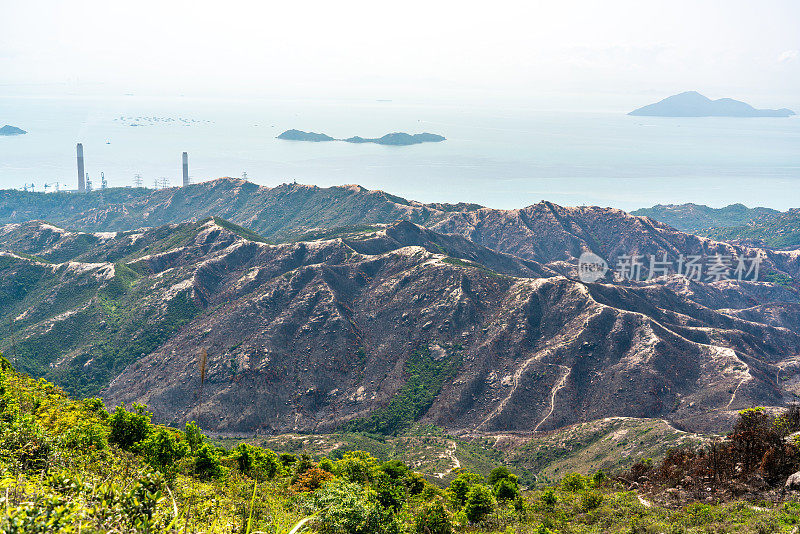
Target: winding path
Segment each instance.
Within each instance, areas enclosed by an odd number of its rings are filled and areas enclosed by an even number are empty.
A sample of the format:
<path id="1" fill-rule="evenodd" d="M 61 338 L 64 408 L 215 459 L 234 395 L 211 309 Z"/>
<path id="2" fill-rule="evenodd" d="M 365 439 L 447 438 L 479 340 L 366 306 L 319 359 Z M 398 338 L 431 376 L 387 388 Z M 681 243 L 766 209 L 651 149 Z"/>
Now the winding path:
<path id="1" fill-rule="evenodd" d="M 450 440 L 446 450 L 442 457 L 449 457 L 452 463 L 452 466 L 444 471 L 439 473 L 435 473 L 434 476 L 441 479 L 445 476 L 453 471 L 461 468 L 461 464 L 455 453 L 457 448 L 457 444 L 454 440 Z"/>
<path id="2" fill-rule="evenodd" d="M 551 391 L 550 409 L 543 419 L 534 427 L 533 432 L 537 431 L 542 424 L 551 416 L 554 411 L 557 392 L 565 386 L 567 379 L 571 373 L 572 368 L 561 364 L 547 364 L 550 365 L 555 365 L 567 371 L 554 386 Z"/>

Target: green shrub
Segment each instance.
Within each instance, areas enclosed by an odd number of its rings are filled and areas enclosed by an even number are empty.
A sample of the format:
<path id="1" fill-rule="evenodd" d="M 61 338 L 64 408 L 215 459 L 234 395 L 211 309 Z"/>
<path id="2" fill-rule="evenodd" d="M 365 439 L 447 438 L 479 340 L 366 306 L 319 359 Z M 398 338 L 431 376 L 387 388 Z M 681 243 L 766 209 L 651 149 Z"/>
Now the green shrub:
<path id="1" fill-rule="evenodd" d="M 586 477 L 577 473 L 568 473 L 562 480 L 561 484 L 563 488 L 567 491 L 573 492 L 577 492 L 583 490 L 587 485 L 587 481 Z"/>
<path id="2" fill-rule="evenodd" d="M 488 487 L 479 484 L 471 487 L 467 495 L 464 511 L 468 520 L 473 523 L 477 523 L 482 520 L 494 510 L 495 502 L 491 491 Z"/>
<path id="3" fill-rule="evenodd" d="M 408 467 L 401 461 L 396 459 L 387 461 L 381 464 L 379 468 L 391 478 L 397 480 L 401 479 L 406 476 L 409 471 Z"/>
<path id="4" fill-rule="evenodd" d="M 343 458 L 336 462 L 336 473 L 351 482 L 358 483 L 365 483 L 372 479 L 374 470 L 377 466 L 377 460 L 368 453 L 363 451 L 349 451 L 344 454 Z"/>
<path id="5" fill-rule="evenodd" d="M 253 446 L 245 443 L 240 443 L 227 458 L 232 458 L 240 472 L 256 480 L 263 481 L 273 478 L 277 473 L 281 466 L 277 455 L 271 450 Z"/>
<path id="6" fill-rule="evenodd" d="M 220 476 L 222 469 L 219 458 L 215 450 L 207 444 L 203 444 L 197 453 L 194 459 L 194 472 L 199 478 L 208 480 Z"/>
<path id="7" fill-rule="evenodd" d="M 318 510 L 318 518 L 316 522 L 316 530 L 321 534 L 394 534 L 399 532 L 400 528 L 395 515 L 388 511 L 383 510 L 375 500 L 374 492 L 365 489 L 358 483 L 327 483 L 319 490 L 313 494 L 314 507 Z"/>
<path id="8" fill-rule="evenodd" d="M 31 416 L 26 415 L 15 418 L 11 423 L 0 426 L 0 458 L 4 457 L 9 458 L 18 463 L 21 469 L 25 471 L 37 471 L 45 468 L 53 449 L 52 439 L 48 437 L 40 425 Z"/>
<path id="9" fill-rule="evenodd" d="M 604 471 L 598 471 L 593 474 L 591 478 L 591 482 L 594 487 L 598 487 L 604 484 L 608 479 L 608 477 Z"/>
<path id="10" fill-rule="evenodd" d="M 480 474 L 479 475 L 465 471 L 459 474 L 450 484 L 448 488 L 451 498 L 451 500 L 456 507 L 460 508 L 465 505 L 470 488 L 481 480 Z"/>
<path id="11" fill-rule="evenodd" d="M 62 437 L 62 442 L 65 447 L 83 450 L 102 450 L 106 448 L 108 444 L 109 431 L 105 425 L 89 421 L 77 425 L 68 430 Z"/>
<path id="12" fill-rule="evenodd" d="M 198 451 L 204 441 L 204 437 L 198 425 L 194 421 L 186 423 L 184 433 L 184 437 L 191 451 L 194 452 Z"/>
<path id="13" fill-rule="evenodd" d="M 591 491 L 586 493 L 581 496 L 581 507 L 583 511 L 589 511 L 599 507 L 603 501 L 603 495 L 596 491 Z"/>
<path id="14" fill-rule="evenodd" d="M 323 458 L 319 461 L 317 466 L 321 469 L 326 471 L 333 474 L 335 467 L 333 461 L 328 458 Z"/>
<path id="15" fill-rule="evenodd" d="M 146 407 L 140 404 L 133 403 L 134 412 L 128 412 L 123 405 L 118 406 L 109 419 L 111 431 L 109 437 L 109 441 L 118 445 L 123 449 L 130 450 L 137 443 L 145 438 L 150 431 L 150 419 L 152 414 L 146 411 Z"/>
<path id="16" fill-rule="evenodd" d="M 507 501 L 515 499 L 519 496 L 519 488 L 517 483 L 507 478 L 502 478 L 494 486 L 493 491 L 495 496 L 498 501 Z"/>
<path id="17" fill-rule="evenodd" d="M 149 465 L 172 478 L 178 471 L 178 462 L 189 454 L 189 446 L 183 441 L 179 441 L 173 433 L 162 428 L 155 432 L 153 432 L 134 446 L 133 450 L 140 454 Z"/>
<path id="18" fill-rule="evenodd" d="M 417 534 L 452 534 L 453 530 L 452 519 L 441 501 L 436 500 L 423 506 L 415 517 L 414 524 L 414 529 Z"/>
<path id="19" fill-rule="evenodd" d="M 559 501 L 553 489 L 548 489 L 542 494 L 541 499 L 544 504 L 549 507 L 553 507 Z"/>
<path id="20" fill-rule="evenodd" d="M 14 507 L 5 509 L 7 525 L 4 530 L 4 534 L 47 534 L 64 531 L 74 524 L 79 522 L 82 516 L 79 504 L 72 502 L 60 495 L 43 495 L 30 502 Z"/>
<path id="21" fill-rule="evenodd" d="M 372 486 L 376 492 L 376 500 L 385 508 L 397 511 L 401 508 L 405 499 L 405 489 L 401 482 L 392 478 L 382 471 L 373 477 Z"/>
<path id="22" fill-rule="evenodd" d="M 488 483 L 493 486 L 498 482 L 503 479 L 508 479 L 511 475 L 511 474 L 507 467 L 503 466 L 493 468 L 487 479 Z"/>

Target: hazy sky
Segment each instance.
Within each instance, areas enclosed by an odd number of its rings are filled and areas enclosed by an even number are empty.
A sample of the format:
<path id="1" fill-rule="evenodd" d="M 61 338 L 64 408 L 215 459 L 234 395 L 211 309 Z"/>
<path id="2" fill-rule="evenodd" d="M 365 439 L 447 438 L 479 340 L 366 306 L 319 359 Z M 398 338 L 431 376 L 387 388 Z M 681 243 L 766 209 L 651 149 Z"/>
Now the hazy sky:
<path id="1" fill-rule="evenodd" d="M 64 92 L 90 92 L 213 95 L 344 95 L 394 98 L 409 97 L 522 98 L 542 94 L 646 95 L 662 95 L 694 88 L 712 97 L 729 96 L 744 99 L 757 106 L 792 106 L 800 102 L 800 3 L 796 0 L 645 0 L 488 2 L 407 0 L 397 2 L 355 1 L 228 1 L 222 2 L 155 0 L 0 0 L 0 91 L 5 94 Z"/>

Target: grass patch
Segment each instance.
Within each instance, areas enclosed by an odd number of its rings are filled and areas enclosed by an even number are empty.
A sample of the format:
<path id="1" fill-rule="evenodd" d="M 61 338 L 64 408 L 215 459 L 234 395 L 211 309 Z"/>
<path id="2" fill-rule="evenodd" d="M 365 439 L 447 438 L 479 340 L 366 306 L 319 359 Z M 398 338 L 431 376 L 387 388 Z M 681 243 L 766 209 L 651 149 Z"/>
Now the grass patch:
<path id="1" fill-rule="evenodd" d="M 219 217 L 213 217 L 214 223 L 223 228 L 228 230 L 242 238 L 252 241 L 264 243 L 270 243 L 267 239 L 252 231 L 241 226 L 237 225 Z"/>
<path id="2" fill-rule="evenodd" d="M 459 359 L 449 355 L 438 361 L 434 359 L 429 348 L 425 347 L 414 351 L 405 364 L 405 371 L 409 377 L 387 406 L 375 412 L 365 419 L 350 422 L 344 427 L 348 430 L 386 435 L 396 435 L 408 428 L 427 412 L 441 388 L 444 381 L 455 372 Z"/>

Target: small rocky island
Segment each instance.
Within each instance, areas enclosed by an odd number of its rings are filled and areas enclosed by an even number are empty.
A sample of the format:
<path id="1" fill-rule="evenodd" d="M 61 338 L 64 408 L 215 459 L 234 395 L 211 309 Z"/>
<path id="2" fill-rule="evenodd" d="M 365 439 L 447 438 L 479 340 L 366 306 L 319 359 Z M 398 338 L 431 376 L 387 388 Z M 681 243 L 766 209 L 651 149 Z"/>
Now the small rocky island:
<path id="1" fill-rule="evenodd" d="M 684 117 L 788 117 L 796 114 L 793 111 L 785 108 L 779 109 L 757 109 L 747 103 L 728 98 L 712 100 L 695 91 L 690 91 L 671 96 L 660 101 L 631 111 L 628 115 L 639 116 Z"/>
<path id="2" fill-rule="evenodd" d="M 22 135 L 27 133 L 26 131 L 16 127 L 8 125 L 4 125 L 0 130 L 0 136 L 7 136 Z"/>
<path id="3" fill-rule="evenodd" d="M 337 139 L 322 133 L 308 132 L 292 129 L 284 132 L 277 136 L 278 139 L 315 142 L 336 141 L 342 141 L 352 143 L 374 143 L 383 145 L 400 146 L 404 146 L 432 142 L 440 142 L 445 140 L 446 138 L 440 135 L 428 133 L 412 134 L 401 132 L 387 134 L 379 138 L 365 138 L 356 136 L 345 139 Z"/>
<path id="4" fill-rule="evenodd" d="M 325 134 L 312 132 L 306 132 L 294 129 L 290 129 L 277 136 L 278 139 L 298 141 L 318 142 L 333 141 L 336 139 Z"/>

